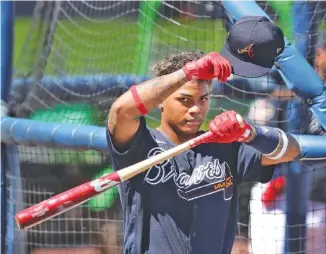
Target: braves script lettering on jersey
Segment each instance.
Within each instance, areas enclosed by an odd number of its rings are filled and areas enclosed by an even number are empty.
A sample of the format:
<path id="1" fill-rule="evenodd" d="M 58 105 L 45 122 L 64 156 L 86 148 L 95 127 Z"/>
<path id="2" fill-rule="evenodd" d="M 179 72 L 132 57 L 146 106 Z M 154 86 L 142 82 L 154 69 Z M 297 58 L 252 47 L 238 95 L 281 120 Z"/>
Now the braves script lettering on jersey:
<path id="1" fill-rule="evenodd" d="M 229 165 L 224 161 L 221 165 L 218 159 L 215 159 L 206 163 L 206 165 L 199 165 L 198 167 L 194 168 L 191 175 L 184 172 L 178 174 L 174 166 L 167 161 L 154 167 L 147 172 L 144 180 L 151 185 L 155 185 L 164 183 L 172 178 L 177 187 L 177 192 L 180 197 L 188 201 L 194 199 L 220 191 L 224 191 L 224 199 L 228 200 L 232 198 L 232 193 L 233 177 L 231 173 Z M 157 151 L 162 152 L 165 150 L 159 147 L 152 148 L 147 156 L 150 157 L 157 154 Z M 207 184 L 202 184 L 204 182 Z"/>
<path id="2" fill-rule="evenodd" d="M 225 144 L 215 144 L 211 143 L 201 145 L 174 157 L 158 165 L 120 185 L 119 189 L 124 215 L 124 253 L 140 254 L 145 253 L 165 254 L 212 253 L 230 253 L 235 234 L 237 219 L 237 185 L 244 181 L 258 181 L 265 182 L 269 180 L 273 172 L 273 167 L 263 168 L 261 164 L 261 155 L 254 149 L 241 143 Z M 166 136 L 157 130 L 147 128 L 143 117 L 140 126 L 128 149 L 124 151 L 117 151 L 111 141 L 110 135 L 108 132 L 108 144 L 113 163 L 116 170 L 133 164 L 155 155 L 174 146 Z"/>

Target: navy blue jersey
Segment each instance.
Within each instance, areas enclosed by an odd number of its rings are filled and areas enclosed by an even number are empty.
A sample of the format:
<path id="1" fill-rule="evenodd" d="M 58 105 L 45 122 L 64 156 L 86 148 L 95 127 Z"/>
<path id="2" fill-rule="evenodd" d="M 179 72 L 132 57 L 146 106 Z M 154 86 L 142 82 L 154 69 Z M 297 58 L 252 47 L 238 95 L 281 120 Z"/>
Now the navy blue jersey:
<path id="1" fill-rule="evenodd" d="M 154 254 L 207 254 L 230 253 L 234 239 L 237 222 L 237 186 L 243 181 L 254 181 L 267 182 L 273 174 L 273 167 L 261 167 L 261 154 L 251 147 L 241 143 L 223 144 L 210 143 L 201 145 L 172 158 L 121 184 L 119 189 L 124 215 L 124 253 L 137 254 L 147 253 Z M 145 118 L 141 118 L 140 126 L 128 149 L 124 151 L 118 151 L 111 142 L 110 134 L 108 133 L 108 144 L 114 168 L 118 170 L 136 163 L 170 148 L 174 146 L 167 136 L 157 130 L 147 128 Z"/>

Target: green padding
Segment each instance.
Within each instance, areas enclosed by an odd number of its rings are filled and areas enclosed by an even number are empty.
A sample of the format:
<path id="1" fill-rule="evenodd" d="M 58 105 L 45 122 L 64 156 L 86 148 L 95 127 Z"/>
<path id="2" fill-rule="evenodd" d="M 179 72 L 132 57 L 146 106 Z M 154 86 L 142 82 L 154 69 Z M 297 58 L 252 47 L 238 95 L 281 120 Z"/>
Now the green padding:
<path id="1" fill-rule="evenodd" d="M 93 108 L 88 105 L 84 104 L 75 104 L 71 105 L 57 105 L 52 108 L 44 110 L 39 110 L 34 113 L 30 115 L 30 119 L 40 121 L 49 122 L 66 123 L 80 125 L 91 125 L 95 124 L 96 113 Z M 52 148 L 42 152 L 48 155 L 48 164 L 86 164 L 91 165 L 100 164 L 102 161 L 102 156 L 99 152 L 91 150 L 82 152 L 78 151 L 63 149 Z"/>
<path id="2" fill-rule="evenodd" d="M 118 189 L 116 186 L 99 195 L 89 200 L 86 204 L 90 209 L 91 211 L 95 211 L 97 212 L 105 210 L 113 206 L 118 196 Z M 94 176 L 93 179 L 96 179 L 106 174 L 113 172 L 113 169 L 109 167 L 104 169 L 99 173 Z"/>
<path id="3" fill-rule="evenodd" d="M 41 121 L 50 122 L 68 123 L 73 124 L 82 124 L 84 125 L 93 123 L 93 110 L 90 106 L 82 104 L 76 104 L 71 106 L 63 105 L 56 105 L 55 107 L 45 110 L 39 110 L 32 114 L 31 113 L 30 119 Z"/>

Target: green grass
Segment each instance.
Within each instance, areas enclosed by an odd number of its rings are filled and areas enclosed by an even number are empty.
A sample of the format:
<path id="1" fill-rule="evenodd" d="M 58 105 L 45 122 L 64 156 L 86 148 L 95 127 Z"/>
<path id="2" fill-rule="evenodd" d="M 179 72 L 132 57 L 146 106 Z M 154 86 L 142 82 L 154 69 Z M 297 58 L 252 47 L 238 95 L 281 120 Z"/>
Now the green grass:
<path id="1" fill-rule="evenodd" d="M 69 19 L 59 21 L 51 47 L 52 51 L 49 56 L 45 74 L 55 74 L 58 69 L 63 70 L 69 74 L 106 73 L 134 73 L 140 63 L 135 61 L 137 45 L 143 39 L 144 28 L 135 20 L 120 19 L 91 21 L 78 18 L 80 19 L 67 20 Z M 206 52 L 219 51 L 223 45 L 226 36 L 226 32 L 223 27 L 222 21 L 218 20 L 183 19 L 177 18 L 173 22 L 161 19 L 158 19 L 153 25 L 153 32 L 151 38 L 152 42 L 151 47 L 151 63 L 174 50 L 200 50 Z M 15 23 L 14 38 L 14 57 L 15 65 L 23 72 L 29 71 L 31 67 L 30 61 L 25 60 L 41 56 L 39 51 L 41 47 L 38 43 L 43 39 L 39 40 L 40 23 L 36 23 L 37 27 L 34 31 L 30 31 L 31 20 L 27 18 L 18 18 Z M 21 51 L 25 42 L 27 45 L 27 50 Z M 320 29 L 325 30 L 326 28 L 323 22 Z M 25 40 L 27 35 L 32 39 L 29 41 Z"/>
<path id="2" fill-rule="evenodd" d="M 134 20 L 117 20 L 92 22 L 82 19 L 74 19 L 73 22 L 69 20 L 65 20 L 58 22 L 49 57 L 46 69 L 46 74 L 51 74 L 55 73 L 58 67 L 65 70 L 68 74 L 81 74 L 98 72 L 107 73 L 133 73 L 139 63 L 134 61 L 136 52 L 135 52 L 137 44 L 142 36 L 143 28 Z M 222 47 L 226 34 L 220 21 L 206 20 L 174 20 L 180 23 L 180 26 L 169 21 L 160 20 L 153 25 L 152 42 L 152 46 L 156 51 L 165 52 L 167 48 L 180 50 L 195 49 L 206 52 L 217 51 Z M 32 38 L 28 46 L 28 50 L 20 55 L 22 58 L 35 57 L 39 57 L 35 52 L 41 48 L 38 46 L 32 50 L 33 45 L 38 45 L 39 38 L 38 29 L 33 32 L 29 31 L 30 20 L 26 19 L 17 19 L 15 23 L 15 35 L 14 58 L 16 66 L 25 72 L 30 68 L 30 64 L 23 65 L 18 57 L 28 34 Z M 154 53 L 150 58 L 155 58 Z"/>
<path id="3" fill-rule="evenodd" d="M 15 61 L 15 64 L 18 59 L 19 54 L 25 42 L 27 34 L 28 34 L 31 21 L 29 18 L 18 18 L 20 19 L 16 19 L 14 29 L 14 63 Z M 20 64 L 18 63 L 17 63 L 18 65 Z"/>

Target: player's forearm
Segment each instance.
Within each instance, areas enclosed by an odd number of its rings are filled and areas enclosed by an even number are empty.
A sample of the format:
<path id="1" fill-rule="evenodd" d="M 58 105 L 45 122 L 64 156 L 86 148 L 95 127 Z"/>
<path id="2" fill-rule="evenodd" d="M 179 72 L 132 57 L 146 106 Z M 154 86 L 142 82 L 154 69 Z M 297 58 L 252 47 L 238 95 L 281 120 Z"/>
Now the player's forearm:
<path id="1" fill-rule="evenodd" d="M 155 78 L 144 82 L 136 86 L 137 92 L 139 99 L 140 103 L 142 103 L 145 109 L 149 111 L 157 107 L 170 95 L 188 81 L 187 80 L 186 76 L 182 70 L 180 70 L 169 74 Z M 125 93 L 114 102 L 113 108 L 119 109 L 119 114 L 129 117 L 133 119 L 140 116 L 142 114 L 137 106 L 137 103 L 134 96 L 131 91 L 128 91 Z"/>
<path id="2" fill-rule="evenodd" d="M 262 159 L 262 165 L 271 165 L 291 161 L 295 159 L 300 153 L 300 147 L 298 143 L 295 138 L 288 134 L 277 128 L 256 126 L 252 128 L 252 134 L 247 143 L 255 148 L 263 154 Z"/>

